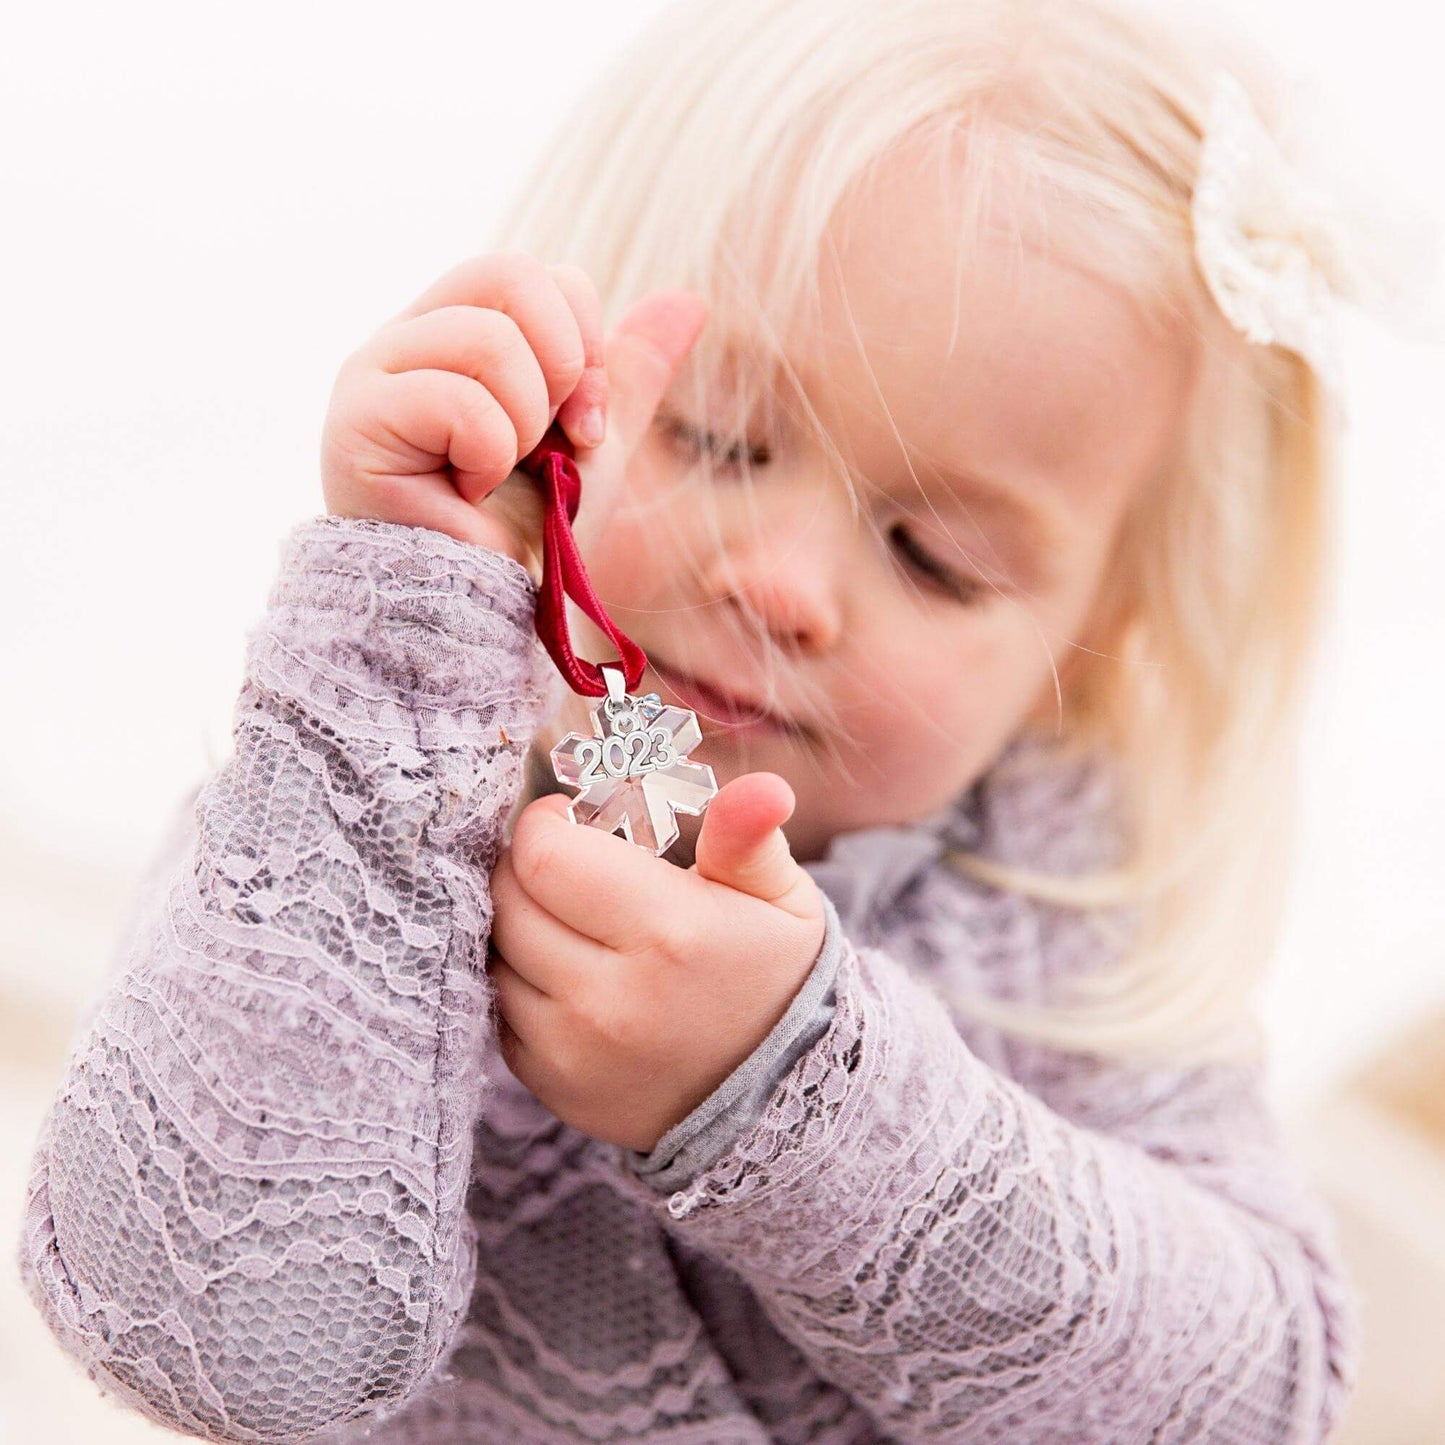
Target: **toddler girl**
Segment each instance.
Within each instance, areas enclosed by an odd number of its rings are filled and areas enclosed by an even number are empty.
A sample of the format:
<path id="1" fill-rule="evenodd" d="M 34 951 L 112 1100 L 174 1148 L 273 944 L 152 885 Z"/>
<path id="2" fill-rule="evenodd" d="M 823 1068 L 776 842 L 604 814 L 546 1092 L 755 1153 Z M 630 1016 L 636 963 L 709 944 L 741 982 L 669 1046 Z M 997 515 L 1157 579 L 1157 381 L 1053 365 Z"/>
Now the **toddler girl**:
<path id="1" fill-rule="evenodd" d="M 324 429 L 325 513 L 290 534 L 234 713 L 235 753 L 191 799 L 133 914 L 110 982 L 73 1050 L 35 1156 L 20 1268 L 47 1323 L 103 1390 L 173 1428 L 214 1440 L 803 1442 L 1318 1440 L 1338 1417 L 1352 1370 L 1351 1315 L 1322 1216 L 1277 1150 L 1246 1001 L 1275 894 L 1296 678 L 1309 635 L 1329 426 L 1327 358 L 1305 279 L 1330 279 L 1322 242 L 1254 236 L 1238 203 L 1268 93 L 1236 57 L 1094 0 L 691 0 L 666 12 L 569 120 L 494 248 L 450 271 L 344 363 Z M 720 793 L 664 857 L 571 819 L 548 753 L 596 704 L 566 687 L 538 638 L 538 491 L 525 463 L 548 435 L 571 444 L 584 486 L 575 528 L 594 588 L 649 662 L 639 690 L 697 712 Z M 577 654 L 610 659 L 602 629 L 576 618 Z"/>

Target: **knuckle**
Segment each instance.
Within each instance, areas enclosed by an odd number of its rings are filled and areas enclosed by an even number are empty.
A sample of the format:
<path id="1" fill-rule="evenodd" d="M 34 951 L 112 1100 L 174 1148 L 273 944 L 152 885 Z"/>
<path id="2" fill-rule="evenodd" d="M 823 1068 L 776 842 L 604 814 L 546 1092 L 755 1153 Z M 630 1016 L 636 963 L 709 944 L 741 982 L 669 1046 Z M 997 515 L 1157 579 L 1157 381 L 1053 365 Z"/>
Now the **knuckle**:
<path id="1" fill-rule="evenodd" d="M 483 436 L 502 431 L 499 405 L 483 385 L 452 373 L 445 376 L 438 374 L 426 378 L 419 386 L 434 387 L 447 393 L 446 404 L 460 424 L 473 436 Z"/>
<path id="2" fill-rule="evenodd" d="M 545 375 L 525 333 L 513 317 L 501 310 L 460 307 L 458 319 L 447 324 L 448 341 L 443 350 L 449 362 L 438 361 L 437 370 L 451 371 L 477 384 L 464 390 L 474 409 L 468 423 L 502 433 L 510 425 L 509 443 L 519 443 L 518 431 L 535 430 L 539 439 L 545 427 L 548 400 Z"/>
<path id="3" fill-rule="evenodd" d="M 415 317 L 403 315 L 388 321 L 376 330 L 348 355 L 343 362 L 343 372 L 360 373 L 390 370 L 393 358 L 403 345 L 404 340 L 429 313 Z"/>
<path id="4" fill-rule="evenodd" d="M 561 262 L 554 264 L 551 268 L 552 274 L 558 279 L 575 285 L 584 290 L 593 290 L 593 284 L 589 273 L 579 264 L 572 262 Z"/>
<path id="5" fill-rule="evenodd" d="M 582 359 L 584 365 L 601 363 L 601 326 L 601 302 L 595 284 L 587 271 L 574 263 L 562 263 L 551 268 L 554 280 L 572 308 L 579 328 L 583 350 Z"/>
<path id="6" fill-rule="evenodd" d="M 580 347 L 574 352 L 570 351 L 563 357 L 557 360 L 549 367 L 550 379 L 559 389 L 569 393 L 577 384 L 586 368 L 586 357 Z"/>
<path id="7" fill-rule="evenodd" d="M 487 308 L 471 319 L 479 331 L 483 333 L 490 358 L 497 364 L 504 364 L 516 367 L 526 366 L 533 353 L 523 329 L 512 315 L 502 310 Z"/>
<path id="8" fill-rule="evenodd" d="M 455 413 L 456 424 L 473 444 L 481 444 L 496 471 L 499 480 L 510 471 L 518 459 L 519 445 L 516 429 L 508 415 L 483 387 L 468 383 L 456 388 Z"/>
<path id="9" fill-rule="evenodd" d="M 550 269 L 535 253 L 518 248 L 506 248 L 492 254 L 493 263 L 497 270 L 499 285 L 506 294 L 513 295 L 526 290 L 540 288 L 553 284 Z"/>
<path id="10" fill-rule="evenodd" d="M 597 990 L 584 997 L 577 1007 L 587 1032 L 605 1051 L 627 1054 L 635 1053 L 641 1044 L 644 1032 L 636 1012 L 612 991 L 605 992 Z"/>
<path id="11" fill-rule="evenodd" d="M 415 336 L 437 348 L 455 352 L 480 333 L 491 331 L 490 318 L 498 314 L 486 308 L 459 303 L 452 303 L 437 308 L 407 323 Z"/>
<path id="12" fill-rule="evenodd" d="M 499 298 L 504 304 L 525 296 L 535 300 L 547 294 L 563 303 L 569 316 L 576 322 L 573 307 L 565 286 L 558 278 L 558 267 L 550 266 L 533 253 L 521 250 L 510 250 L 499 253 Z M 565 341 L 549 348 L 544 368 L 552 381 L 572 385 L 579 378 L 587 363 L 580 322 L 571 327 Z M 573 268 L 582 276 L 586 285 L 592 285 L 580 268 Z"/>
<path id="13" fill-rule="evenodd" d="M 690 910 L 678 909 L 670 912 L 658 920 L 655 944 L 669 961 L 682 962 L 697 956 L 703 943 L 703 930 L 696 914 Z"/>
<path id="14" fill-rule="evenodd" d="M 586 369 L 588 363 L 585 344 L 580 327 L 577 325 L 568 329 L 568 334 L 558 347 L 556 356 L 552 359 L 550 369 L 552 380 L 569 388 L 574 387 Z"/>
<path id="15" fill-rule="evenodd" d="M 590 1066 L 592 1051 L 575 1029 L 563 1027 L 555 1031 L 547 1044 L 547 1069 L 553 1077 L 569 1085 L 574 1086 L 585 1079 Z"/>
<path id="16" fill-rule="evenodd" d="M 424 368 L 468 374 L 485 383 L 487 372 L 497 368 L 515 368 L 525 364 L 529 350 L 524 333 L 511 314 L 493 307 L 460 303 L 442 306 L 406 322 L 407 335 L 394 337 L 393 343 L 377 353 L 376 363 L 389 370 L 416 370 Z"/>
<path id="17" fill-rule="evenodd" d="M 490 358 L 499 361 L 517 358 L 527 347 L 525 335 L 515 319 L 508 313 L 493 307 L 459 305 L 446 308 L 447 315 L 443 324 L 456 334 L 459 343 L 481 344 Z"/>

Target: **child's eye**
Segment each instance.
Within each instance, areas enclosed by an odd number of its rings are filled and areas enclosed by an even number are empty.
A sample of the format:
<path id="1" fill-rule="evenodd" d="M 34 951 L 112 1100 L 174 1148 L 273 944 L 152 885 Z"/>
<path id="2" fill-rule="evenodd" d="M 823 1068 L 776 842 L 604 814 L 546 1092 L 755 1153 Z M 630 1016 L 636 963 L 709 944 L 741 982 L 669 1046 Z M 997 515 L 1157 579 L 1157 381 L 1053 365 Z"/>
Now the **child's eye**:
<path id="1" fill-rule="evenodd" d="M 984 583 L 977 577 L 963 574 L 941 562 L 920 546 L 902 523 L 895 523 L 889 530 L 890 539 L 895 541 L 912 566 L 960 602 L 971 603 L 977 601 L 985 589 Z"/>
<path id="2" fill-rule="evenodd" d="M 694 454 L 707 453 L 722 466 L 732 469 L 739 469 L 745 452 L 750 467 L 765 466 L 771 459 L 771 453 L 767 445 L 754 445 L 746 439 L 723 439 L 710 431 L 696 427 L 674 416 L 659 414 L 657 420 L 659 425 Z"/>

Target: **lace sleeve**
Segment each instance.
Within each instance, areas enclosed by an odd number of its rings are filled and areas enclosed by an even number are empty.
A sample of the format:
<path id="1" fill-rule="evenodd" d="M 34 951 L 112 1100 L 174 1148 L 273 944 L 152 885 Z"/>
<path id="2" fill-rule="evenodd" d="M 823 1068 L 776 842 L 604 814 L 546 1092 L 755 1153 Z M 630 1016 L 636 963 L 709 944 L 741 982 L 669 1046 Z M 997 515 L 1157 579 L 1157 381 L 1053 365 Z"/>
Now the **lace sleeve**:
<path id="1" fill-rule="evenodd" d="M 35 1151 L 19 1263 L 28 1291 L 53 1331 L 102 1389 L 166 1425 L 213 1440 L 288 1440 L 396 1403 L 441 1362 L 465 1312 L 476 1261 L 464 1200 L 475 1124 L 488 1082 L 490 988 L 481 961 L 491 917 L 487 882 L 520 788 L 526 743 L 553 704 L 551 669 L 533 633 L 535 584 L 513 559 L 422 529 L 326 516 L 301 525 L 288 537 L 266 615 L 248 639 L 245 678 L 234 712 L 234 753 L 195 796 L 190 831 L 135 913 L 111 980 L 72 1050 Z"/>
<path id="2" fill-rule="evenodd" d="M 685 1188 L 663 1197 L 619 1167 L 620 1188 L 647 1204 L 677 1236 L 740 1274 L 780 1332 L 898 1442 L 1195 1439 L 1260 1442 L 1321 1439 L 1339 1414 L 1352 1370 L 1351 1303 L 1336 1270 L 1327 1220 L 1279 1160 L 1252 1071 L 1220 1064 L 1158 1074 L 1095 1064 L 1092 1126 L 1071 1121 L 970 1052 L 941 999 L 888 954 L 844 941 L 834 1022 L 773 1093 L 761 1118 Z"/>

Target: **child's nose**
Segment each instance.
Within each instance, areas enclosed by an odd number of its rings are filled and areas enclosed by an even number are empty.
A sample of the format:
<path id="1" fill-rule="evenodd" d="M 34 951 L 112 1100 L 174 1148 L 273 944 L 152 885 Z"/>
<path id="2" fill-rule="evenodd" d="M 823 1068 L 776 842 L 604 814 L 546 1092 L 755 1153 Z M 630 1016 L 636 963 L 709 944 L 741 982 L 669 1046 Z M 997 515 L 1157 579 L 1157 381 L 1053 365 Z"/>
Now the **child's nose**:
<path id="1" fill-rule="evenodd" d="M 772 641 L 792 651 L 823 652 L 834 646 L 843 632 L 845 577 L 848 551 L 841 537 L 819 519 L 813 526 L 783 528 L 729 547 L 714 571 L 716 594 L 739 613 L 751 627 L 765 631 Z"/>
<path id="2" fill-rule="evenodd" d="M 790 569 L 786 576 L 773 575 L 744 585 L 727 599 L 781 647 L 794 651 L 821 653 L 831 649 L 841 633 L 837 609 L 825 595 L 817 580 Z"/>

